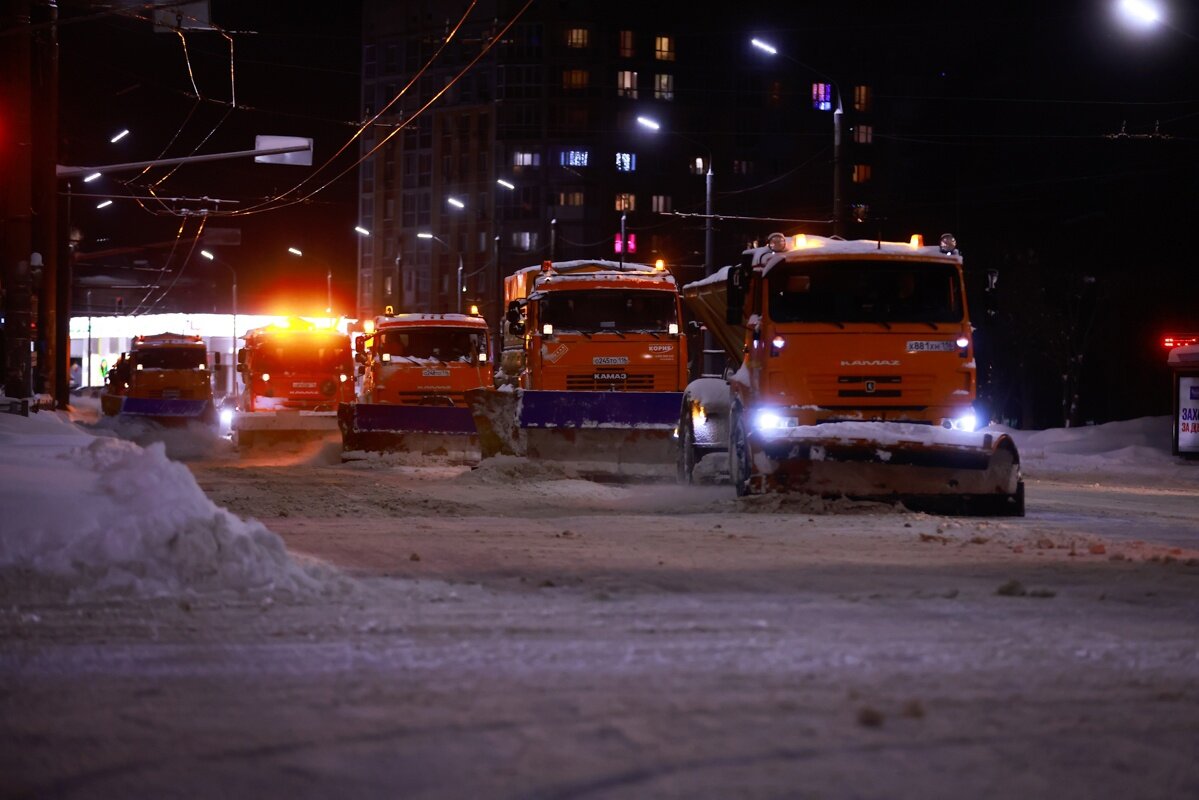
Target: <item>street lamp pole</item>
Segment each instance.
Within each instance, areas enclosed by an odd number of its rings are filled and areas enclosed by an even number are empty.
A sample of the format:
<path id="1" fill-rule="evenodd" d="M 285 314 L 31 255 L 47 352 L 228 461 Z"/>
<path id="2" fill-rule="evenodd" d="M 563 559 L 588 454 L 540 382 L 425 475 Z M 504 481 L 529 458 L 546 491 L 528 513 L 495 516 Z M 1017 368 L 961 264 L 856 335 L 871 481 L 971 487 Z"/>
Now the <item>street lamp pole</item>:
<path id="1" fill-rule="evenodd" d="M 833 235 L 843 237 L 842 173 L 841 163 L 843 106 L 842 93 L 836 81 L 821 71 L 784 53 L 780 54 L 776 47 L 760 39 L 754 38 L 750 40 L 752 46 L 773 56 L 779 55 L 827 80 L 831 86 L 836 97 L 836 106 L 833 112 L 833 178 L 832 183 L 833 199 L 832 217 Z"/>
<path id="2" fill-rule="evenodd" d="M 206 249 L 199 251 L 202 257 L 225 266 L 231 274 L 232 332 L 230 347 L 230 370 L 229 393 L 236 394 L 237 330 L 237 301 L 238 287 L 236 270 L 227 262 L 222 259 L 217 259 L 214 253 Z"/>
<path id="3" fill-rule="evenodd" d="M 714 230 L 713 225 L 714 213 L 714 176 L 712 152 L 708 147 L 684 135 L 674 131 L 666 131 L 691 143 L 708 152 L 705 179 L 705 239 L 704 272 L 705 276 L 711 275 L 714 270 Z M 654 132 L 660 130 L 661 126 L 657 121 L 647 117 L 639 116 L 636 123 Z"/>
<path id="4" fill-rule="evenodd" d="M 463 266 L 461 253 L 459 253 L 459 262 L 457 270 L 457 292 L 458 297 L 456 306 L 459 313 L 461 313 L 462 275 Z M 430 232 L 418 232 L 417 237 L 421 239 L 426 239 L 436 241 L 446 248 L 447 252 L 451 250 L 450 246 L 444 240 Z"/>

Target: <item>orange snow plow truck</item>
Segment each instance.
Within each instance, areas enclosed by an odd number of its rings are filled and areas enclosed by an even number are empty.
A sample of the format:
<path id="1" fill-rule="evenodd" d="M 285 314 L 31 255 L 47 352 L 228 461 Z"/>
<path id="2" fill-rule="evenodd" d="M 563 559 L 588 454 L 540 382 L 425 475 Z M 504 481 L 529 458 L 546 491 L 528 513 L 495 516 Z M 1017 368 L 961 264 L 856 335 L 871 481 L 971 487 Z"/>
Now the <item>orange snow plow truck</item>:
<path id="1" fill-rule="evenodd" d="M 122 354 L 106 375 L 106 384 L 101 392 L 101 407 L 104 414 L 124 418 L 142 418 L 165 424 L 180 423 L 196 420 L 208 425 L 215 425 L 217 421 L 207 349 L 201 336 L 173 333 L 135 336 L 128 352 Z"/>
<path id="2" fill-rule="evenodd" d="M 470 393 L 483 456 L 511 455 L 573 463 L 584 476 L 604 478 L 634 477 L 673 472 L 672 436 L 688 368 L 686 341 L 681 329 L 681 304 L 675 279 L 661 266 L 594 260 L 546 262 L 520 270 L 505 279 L 506 320 L 497 389 Z"/>
<path id="3" fill-rule="evenodd" d="M 1024 492 L 1015 442 L 1002 432 L 975 429 L 976 364 L 960 256 L 951 234 L 928 248 L 917 235 L 909 242 L 863 241 L 772 234 L 766 246 L 744 251 L 741 262 L 682 288 L 683 300 L 725 349 L 729 360 L 725 379 L 701 378 L 687 386 L 678 423 L 677 469 L 681 480 L 691 481 L 704 457 L 725 458 L 738 495 L 778 491 L 902 502 L 912 508 L 967 513 L 1023 516 Z"/>
<path id="4" fill-rule="evenodd" d="M 232 424 L 234 439 L 239 448 L 246 449 L 259 444 L 292 443 L 337 436 L 338 429 L 336 413 L 338 403 L 352 398 L 354 392 L 352 351 L 348 334 L 303 318 L 288 318 L 247 332 L 238 354 L 237 371 L 241 373 L 244 386 Z"/>
<path id="5" fill-rule="evenodd" d="M 465 396 L 468 390 L 493 385 L 487 324 L 472 308 L 472 314 L 390 314 L 366 322 L 366 333 L 356 338 L 355 349 L 363 374 L 360 396 L 339 406 L 338 417 L 343 443 L 343 455 L 354 452 L 412 452 L 478 461 L 478 437 Z"/>

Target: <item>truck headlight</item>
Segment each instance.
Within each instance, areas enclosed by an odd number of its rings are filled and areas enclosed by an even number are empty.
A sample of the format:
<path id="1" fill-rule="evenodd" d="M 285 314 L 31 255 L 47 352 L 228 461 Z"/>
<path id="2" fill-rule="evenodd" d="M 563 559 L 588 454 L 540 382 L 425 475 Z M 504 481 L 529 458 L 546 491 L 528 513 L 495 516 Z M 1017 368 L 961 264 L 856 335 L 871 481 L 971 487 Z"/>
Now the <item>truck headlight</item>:
<path id="1" fill-rule="evenodd" d="M 788 416 L 776 409 L 761 409 L 754 416 L 754 427 L 761 431 L 777 431 L 798 426 L 798 418 L 794 416 Z"/>
<path id="2" fill-rule="evenodd" d="M 978 427 L 978 420 L 977 416 L 973 410 L 969 410 L 964 413 L 945 422 L 945 427 L 955 430 L 966 432 L 974 432 Z"/>

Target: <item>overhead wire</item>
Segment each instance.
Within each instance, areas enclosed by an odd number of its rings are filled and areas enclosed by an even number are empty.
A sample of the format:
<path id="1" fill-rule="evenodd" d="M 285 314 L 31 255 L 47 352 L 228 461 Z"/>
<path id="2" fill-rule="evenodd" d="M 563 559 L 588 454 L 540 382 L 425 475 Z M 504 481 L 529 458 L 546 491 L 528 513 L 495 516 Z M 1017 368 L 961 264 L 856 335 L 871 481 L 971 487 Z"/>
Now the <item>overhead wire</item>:
<path id="1" fill-rule="evenodd" d="M 377 112 L 360 126 L 345 144 L 341 147 L 317 170 L 291 189 L 276 196 L 274 200 L 257 206 L 224 213 L 228 216 L 241 216 L 289 206 L 304 202 L 325 189 L 377 152 L 436 102 L 487 54 L 496 45 L 532 4 L 534 0 L 528 0 L 466 65 L 450 80 L 399 126 L 393 129 L 368 151 L 360 155 L 355 162 L 306 195 L 283 202 L 277 202 L 295 192 L 310 181 L 350 147 L 371 126 L 410 90 L 438 58 L 464 25 L 478 1 L 473 0 L 439 47 L 417 73 Z"/>

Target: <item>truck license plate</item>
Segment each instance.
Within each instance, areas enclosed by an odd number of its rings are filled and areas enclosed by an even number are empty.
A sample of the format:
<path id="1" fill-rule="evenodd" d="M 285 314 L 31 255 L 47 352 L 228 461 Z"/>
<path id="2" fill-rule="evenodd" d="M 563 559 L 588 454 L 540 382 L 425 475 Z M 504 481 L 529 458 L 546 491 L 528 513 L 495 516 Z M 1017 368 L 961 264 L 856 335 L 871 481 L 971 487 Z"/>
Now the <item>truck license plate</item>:
<path id="1" fill-rule="evenodd" d="M 907 352 L 951 352 L 957 349 L 957 345 L 954 341 L 946 340 L 939 340 L 937 341 L 908 341 L 906 346 Z"/>

